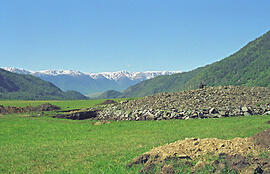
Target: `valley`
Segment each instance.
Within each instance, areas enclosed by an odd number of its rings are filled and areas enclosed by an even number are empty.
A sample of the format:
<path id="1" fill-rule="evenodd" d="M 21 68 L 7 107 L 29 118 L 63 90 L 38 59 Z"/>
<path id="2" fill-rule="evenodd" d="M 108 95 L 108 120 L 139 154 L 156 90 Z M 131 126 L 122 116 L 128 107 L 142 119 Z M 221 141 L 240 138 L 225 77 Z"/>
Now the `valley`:
<path id="1" fill-rule="evenodd" d="M 14 73 L 32 75 L 41 78 L 41 79 L 52 83 L 57 86 L 64 91 L 70 90 L 74 90 L 94 98 L 98 97 L 100 95 L 95 96 L 95 94 L 102 94 L 104 92 L 110 90 L 114 90 L 121 91 L 142 81 L 150 79 L 158 76 L 167 75 L 171 75 L 177 73 L 181 73 L 181 71 L 156 71 L 134 72 L 123 71 L 113 72 L 89 73 L 84 73 L 79 71 L 69 70 L 50 70 L 36 71 L 32 71 L 16 68 L 9 68 L 7 67 L 3 70 L 9 71 Z"/>
<path id="2" fill-rule="evenodd" d="M 186 72 L 141 72 L 132 73 L 124 71 L 119 72 L 94 74 L 71 71 L 49 70 L 36 72 L 13 68 L 0 69 L 0 173 L 7 173 L 270 173 L 270 150 L 268 145 L 270 137 L 270 67 L 270 31 L 257 38 L 232 55 L 214 63 Z M 103 99 L 91 100 L 82 94 L 90 94 L 96 98 Z"/>
<path id="3" fill-rule="evenodd" d="M 153 0 L 141 1 L 132 0 L 102 1 L 68 1 L 62 0 L 52 1 L 19 0 L 15 1 L 1 1 L 0 12 L 0 174 L 270 174 L 270 4 L 270 0 L 228 1 L 191 1 L 185 0 L 157 1 Z"/>
<path id="4" fill-rule="evenodd" d="M 215 119 L 196 119 L 184 120 L 176 119 L 172 120 L 150 121 L 111 121 L 105 124 L 95 124 L 100 121 L 94 120 L 74 120 L 51 118 L 55 113 L 54 111 L 48 111 L 41 115 L 35 112 L 31 113 L 0 115 L 0 127 L 1 131 L 0 142 L 0 169 L 1 173 L 102 173 L 136 173 L 144 167 L 143 165 L 137 165 L 130 167 L 126 167 L 127 164 L 137 157 L 155 147 L 181 140 L 194 137 L 201 138 L 214 137 L 222 139 L 232 139 L 236 137 L 250 137 L 270 127 L 267 123 L 270 119 L 269 115 L 258 116 L 231 117 Z M 10 105 L 23 107 L 29 105 L 35 106 L 49 102 L 59 106 L 65 110 L 92 107 L 104 102 L 104 100 L 85 100 L 81 101 L 1 101 L 1 104 L 6 106 Z M 185 169 L 192 170 L 192 166 Z"/>

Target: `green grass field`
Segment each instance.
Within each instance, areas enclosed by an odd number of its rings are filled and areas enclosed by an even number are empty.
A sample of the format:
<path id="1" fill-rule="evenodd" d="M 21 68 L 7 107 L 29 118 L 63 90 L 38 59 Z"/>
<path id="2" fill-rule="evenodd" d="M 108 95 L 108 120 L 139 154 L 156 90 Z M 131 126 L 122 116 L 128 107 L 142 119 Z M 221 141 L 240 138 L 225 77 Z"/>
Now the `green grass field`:
<path id="1" fill-rule="evenodd" d="M 189 137 L 197 137 L 201 138 L 210 137 L 229 139 L 236 137 L 247 137 L 270 127 L 266 122 L 270 120 L 270 116 L 254 116 L 216 119 L 192 120 L 142 121 L 138 122 L 134 121 L 122 121 L 96 126 L 91 123 L 95 122 L 91 120 L 70 120 L 45 117 L 32 117 L 27 114 L 16 114 L 0 116 L 0 173 L 137 173 L 140 168 L 126 168 L 125 166 L 130 160 L 154 147 Z M 99 101 L 87 103 L 87 101 L 60 101 L 58 105 L 68 107 L 71 102 L 72 108 L 80 107 L 85 107 Z M 28 105 L 30 102 L 14 101 L 5 101 L 5 105 L 13 105 L 21 106 Z M 49 102 L 57 105 L 56 100 L 55 103 Z M 35 101 L 34 104 L 40 103 Z"/>

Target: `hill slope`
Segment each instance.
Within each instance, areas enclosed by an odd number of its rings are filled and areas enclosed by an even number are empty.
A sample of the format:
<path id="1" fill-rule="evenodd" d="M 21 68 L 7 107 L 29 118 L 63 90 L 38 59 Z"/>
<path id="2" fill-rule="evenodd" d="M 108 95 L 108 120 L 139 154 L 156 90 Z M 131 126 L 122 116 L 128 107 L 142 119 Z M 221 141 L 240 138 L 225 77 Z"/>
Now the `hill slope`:
<path id="1" fill-rule="evenodd" d="M 31 75 L 23 75 L 9 72 L 2 69 L 0 69 L 0 99 L 19 99 L 32 100 L 51 99 L 49 100 L 56 99 L 86 99 L 86 97 L 81 94 L 77 92 L 71 91 L 66 92 L 66 93 L 62 91 L 54 85 L 52 83 L 44 81 L 39 78 L 35 77 Z"/>
<path id="2" fill-rule="evenodd" d="M 107 99 L 118 98 L 123 94 L 121 92 L 114 90 L 109 90 L 107 91 L 103 92 L 105 93 L 100 93 L 102 94 L 95 96 L 97 97 L 91 97 L 94 99 Z"/>
<path id="3" fill-rule="evenodd" d="M 22 69 L 14 68 L 7 68 L 6 66 L 5 70 L 16 73 L 21 74 L 27 74 L 35 76 L 40 78 L 43 80 L 51 82 L 62 90 L 66 91 L 67 90 L 75 90 L 80 92 L 85 95 L 90 94 L 92 95 L 96 93 L 100 93 L 109 90 L 117 90 L 121 91 L 144 80 L 153 78 L 157 76 L 175 74 L 173 73 L 178 73 L 181 71 L 156 71 L 134 72 L 121 71 L 115 72 L 89 73 L 84 73 L 79 71 L 69 70 L 53 70 L 35 71 L 31 71 Z"/>
<path id="4" fill-rule="evenodd" d="M 147 80 L 130 87 L 123 92 L 123 97 L 138 97 L 143 96 L 150 95 L 161 92 L 170 92 L 187 89 L 191 89 L 198 88 L 199 84 L 202 82 L 209 86 L 229 85 L 250 86 L 257 86 L 270 87 L 270 31 L 264 35 L 249 43 L 244 47 L 234 54 L 222 60 L 206 66 L 195 69 L 195 70 L 179 74 L 176 74 L 168 76 L 163 76 L 157 77 L 153 79 Z"/>

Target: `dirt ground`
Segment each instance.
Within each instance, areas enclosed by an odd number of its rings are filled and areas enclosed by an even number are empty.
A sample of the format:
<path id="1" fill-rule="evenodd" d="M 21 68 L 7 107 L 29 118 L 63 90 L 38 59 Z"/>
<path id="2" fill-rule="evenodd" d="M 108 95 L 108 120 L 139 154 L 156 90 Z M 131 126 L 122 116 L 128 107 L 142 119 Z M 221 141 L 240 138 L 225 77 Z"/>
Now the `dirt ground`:
<path id="1" fill-rule="evenodd" d="M 270 174 L 270 129 L 268 129 L 249 138 L 235 138 L 231 140 L 226 140 L 214 138 L 207 138 L 203 139 L 193 138 L 189 138 L 155 148 L 148 152 L 147 152 L 131 161 L 127 166 L 130 167 L 137 164 L 144 164 L 144 167 L 141 171 L 141 173 L 151 173 L 151 171 L 155 165 L 161 165 L 161 173 L 174 173 L 173 167 L 166 164 L 165 162 L 169 160 L 181 160 L 186 162 L 189 161 L 189 166 L 193 169 L 194 173 L 209 164 L 209 158 L 216 157 L 216 159 L 210 162 L 214 169 L 213 173 L 222 173 L 225 169 L 231 172 L 244 173 L 266 173 Z M 195 164 L 192 164 L 192 161 L 199 161 Z"/>

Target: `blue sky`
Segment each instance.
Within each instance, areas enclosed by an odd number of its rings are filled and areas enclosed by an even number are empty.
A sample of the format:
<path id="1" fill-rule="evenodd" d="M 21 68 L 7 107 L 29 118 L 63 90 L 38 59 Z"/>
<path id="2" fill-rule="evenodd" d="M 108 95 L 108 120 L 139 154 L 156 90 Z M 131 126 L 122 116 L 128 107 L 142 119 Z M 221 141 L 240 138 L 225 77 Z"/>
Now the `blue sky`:
<path id="1" fill-rule="evenodd" d="M 0 5 L 0 67 L 17 67 L 32 70 L 57 69 L 68 69 L 89 72 L 118 71 L 122 70 L 135 71 L 158 70 L 178 70 L 187 71 L 222 59 L 238 50 L 250 41 L 270 30 L 270 0 L 264 0 L 136 0 L 1 0 Z"/>

